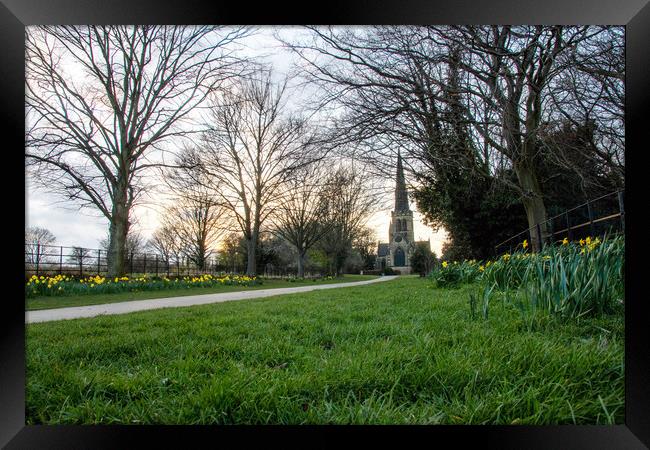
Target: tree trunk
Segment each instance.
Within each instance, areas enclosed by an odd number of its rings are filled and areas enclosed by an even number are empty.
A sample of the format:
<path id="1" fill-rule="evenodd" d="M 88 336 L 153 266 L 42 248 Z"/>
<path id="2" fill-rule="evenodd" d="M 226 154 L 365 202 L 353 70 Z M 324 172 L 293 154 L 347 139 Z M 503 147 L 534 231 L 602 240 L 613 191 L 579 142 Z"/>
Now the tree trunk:
<path id="1" fill-rule="evenodd" d="M 207 250 L 204 245 L 205 244 L 201 243 L 196 247 L 198 247 L 197 256 L 197 267 L 200 271 L 204 271 L 206 267 L 207 257 L 206 258 Z"/>
<path id="2" fill-rule="evenodd" d="M 518 178 L 520 186 L 524 192 L 522 200 L 526 212 L 531 238 L 531 248 L 535 251 L 541 251 L 542 242 L 548 238 L 546 230 L 546 224 L 547 216 L 541 190 L 534 169 L 530 163 L 526 162 L 520 162 L 513 165 Z M 538 224 L 542 235 L 538 237 Z"/>
<path id="3" fill-rule="evenodd" d="M 247 249 L 247 265 L 246 276 L 256 276 L 257 272 L 256 262 L 257 238 L 257 232 L 253 232 L 250 239 L 246 239 Z"/>
<path id="4" fill-rule="evenodd" d="M 298 277 L 300 278 L 304 278 L 304 276 L 305 256 L 306 256 L 304 251 L 299 251 L 298 260 Z"/>
<path id="5" fill-rule="evenodd" d="M 116 202 L 114 205 L 112 219 L 109 230 L 109 246 L 107 258 L 108 267 L 107 276 L 111 278 L 125 275 L 126 251 L 126 241 L 129 227 L 128 214 L 128 210 L 124 204 L 120 204 Z"/>

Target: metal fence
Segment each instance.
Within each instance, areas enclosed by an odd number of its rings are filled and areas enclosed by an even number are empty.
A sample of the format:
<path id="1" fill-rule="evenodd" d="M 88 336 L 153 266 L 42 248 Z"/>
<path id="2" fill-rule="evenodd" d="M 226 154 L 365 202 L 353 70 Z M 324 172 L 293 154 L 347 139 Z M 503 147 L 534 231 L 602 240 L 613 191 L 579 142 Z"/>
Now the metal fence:
<path id="1" fill-rule="evenodd" d="M 106 250 L 67 246 L 45 245 L 38 243 L 25 243 L 25 273 L 27 277 L 34 276 L 63 274 L 83 277 L 99 275 L 106 276 L 108 268 L 108 255 Z M 167 258 L 159 254 L 151 253 L 128 253 L 125 260 L 126 275 L 133 276 L 139 276 L 143 275 L 175 277 L 184 276 L 194 276 L 204 274 L 220 275 L 229 274 L 243 274 L 247 268 L 241 264 L 226 263 L 217 256 L 208 258 L 202 269 L 190 258 L 185 256 Z M 298 274 L 296 269 L 279 267 L 269 264 L 257 268 L 257 273 L 266 278 L 279 278 L 294 277 Z M 306 272 L 304 277 L 309 278 L 321 277 L 321 273 Z"/>
<path id="2" fill-rule="evenodd" d="M 588 201 L 587 202 L 565 211 L 521 232 L 498 244 L 494 247 L 496 256 L 506 252 L 511 252 L 521 246 L 524 239 L 528 239 L 533 250 L 539 250 L 546 245 L 560 242 L 565 238 L 572 240 L 580 239 L 590 236 L 600 236 L 606 234 L 624 233 L 625 226 L 624 191 L 620 190 Z"/>
<path id="3" fill-rule="evenodd" d="M 79 247 L 44 245 L 37 243 L 33 244 L 25 243 L 25 271 L 27 275 L 58 274 L 65 274 L 82 276 L 97 275 L 106 275 L 108 268 L 108 254 L 106 250 Z M 209 258 L 202 270 L 187 257 L 167 258 L 157 254 L 149 253 L 127 253 L 125 260 L 126 271 L 131 275 L 144 274 L 175 276 L 197 275 L 201 273 L 213 273 L 226 269 L 218 264 L 216 258 Z"/>

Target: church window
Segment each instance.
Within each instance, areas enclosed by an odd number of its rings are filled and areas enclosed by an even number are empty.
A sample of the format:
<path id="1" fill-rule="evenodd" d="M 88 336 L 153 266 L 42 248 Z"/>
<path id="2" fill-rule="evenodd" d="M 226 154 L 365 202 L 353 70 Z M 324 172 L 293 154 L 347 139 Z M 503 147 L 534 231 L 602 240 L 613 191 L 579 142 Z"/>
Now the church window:
<path id="1" fill-rule="evenodd" d="M 405 266 L 405 255 L 404 251 L 400 248 L 399 247 L 395 250 L 394 259 L 394 266 L 401 267 L 401 266 Z"/>

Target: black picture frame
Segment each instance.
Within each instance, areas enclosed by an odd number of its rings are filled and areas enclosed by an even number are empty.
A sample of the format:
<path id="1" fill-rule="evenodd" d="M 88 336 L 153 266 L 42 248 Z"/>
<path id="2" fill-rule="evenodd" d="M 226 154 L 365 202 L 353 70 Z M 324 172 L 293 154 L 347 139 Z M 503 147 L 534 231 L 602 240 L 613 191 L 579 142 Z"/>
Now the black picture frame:
<path id="1" fill-rule="evenodd" d="M 236 439 L 239 446 L 253 439 L 264 439 L 263 446 L 275 441 L 284 447 L 297 444 L 303 447 L 329 447 L 330 441 L 362 437 L 367 445 L 372 441 L 385 443 L 392 438 L 399 445 L 454 446 L 466 444 L 499 448 L 536 448 L 633 449 L 650 447 L 650 338 L 647 301 L 643 287 L 644 257 L 648 249 L 644 230 L 649 228 L 641 216 L 648 204 L 644 190 L 644 155 L 648 150 L 644 112 L 650 104 L 650 4 L 645 0 L 601 0 L 586 2 L 579 0 L 511 0 L 476 4 L 466 1 L 386 1 L 328 2 L 284 8 L 275 2 L 257 5 L 233 2 L 130 0 L 103 1 L 99 0 L 2 0 L 0 7 L 0 78 L 2 98 L 1 121 L 7 128 L 2 140 L 6 199 L 16 203 L 18 184 L 8 176 L 20 166 L 23 156 L 18 149 L 24 148 L 24 26 L 40 24 L 159 23 L 197 24 L 206 23 L 241 24 L 446 24 L 606 24 L 626 26 L 626 244 L 625 426 L 488 426 L 376 427 L 290 427 L 86 426 L 25 426 L 25 330 L 22 273 L 18 263 L 23 250 L 19 239 L 5 239 L 12 263 L 5 275 L 16 290 L 1 296 L 3 324 L 0 329 L 0 445 L 13 449 L 40 448 L 130 448 L 142 445 L 161 447 L 187 447 L 188 439 L 206 439 L 209 446 L 223 446 L 226 439 Z M 6 224 L 19 228 L 20 220 L 11 220 L 21 206 L 17 204 L 5 218 Z"/>

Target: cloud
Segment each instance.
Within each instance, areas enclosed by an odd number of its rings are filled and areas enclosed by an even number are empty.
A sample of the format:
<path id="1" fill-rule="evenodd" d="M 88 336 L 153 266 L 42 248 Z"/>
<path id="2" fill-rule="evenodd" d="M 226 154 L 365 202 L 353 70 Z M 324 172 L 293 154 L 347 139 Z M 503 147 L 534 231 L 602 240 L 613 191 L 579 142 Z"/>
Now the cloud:
<path id="1" fill-rule="evenodd" d="M 80 246 L 90 248 L 98 248 L 100 240 L 106 237 L 109 224 L 105 218 L 91 215 L 90 211 L 74 211 L 57 204 L 61 200 L 51 195 L 42 193 L 28 192 L 26 200 L 26 227 L 35 226 L 46 228 L 56 236 L 56 244 L 66 246 Z"/>

